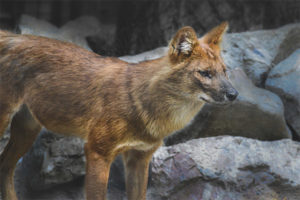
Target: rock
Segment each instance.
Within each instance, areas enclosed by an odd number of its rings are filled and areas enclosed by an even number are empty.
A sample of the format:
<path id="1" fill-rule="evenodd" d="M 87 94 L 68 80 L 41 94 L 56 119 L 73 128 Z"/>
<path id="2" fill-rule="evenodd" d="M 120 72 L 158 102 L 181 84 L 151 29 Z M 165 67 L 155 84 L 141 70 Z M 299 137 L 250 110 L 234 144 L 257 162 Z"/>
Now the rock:
<path id="1" fill-rule="evenodd" d="M 300 135 L 300 122 L 299 124 L 300 118 L 300 48 L 294 52 L 294 53 L 274 67 L 271 71 L 266 82 L 266 88 L 276 93 L 280 96 L 283 101 L 285 108 L 285 116 L 288 123 L 296 133 L 299 139 Z"/>
<path id="2" fill-rule="evenodd" d="M 73 187 L 71 183 L 74 182 L 78 185 L 78 180 L 84 178 L 86 161 L 84 153 L 84 141 L 79 138 L 73 137 L 64 137 L 43 129 L 31 149 L 19 162 L 17 173 L 18 180 L 22 180 L 22 184 L 18 184 L 21 191 L 33 191 L 39 193 L 45 190 L 51 190 L 58 185 L 64 185 L 67 187 Z M 116 189 L 121 191 L 125 191 L 124 170 L 121 156 L 118 156 L 112 164 L 108 187 L 113 190 Z"/>
<path id="3" fill-rule="evenodd" d="M 56 37 L 60 36 L 59 35 L 59 28 L 46 21 L 35 18 L 28 15 L 22 15 L 19 22 L 18 27 L 21 33 L 24 34 L 29 34 L 42 36 L 52 38 L 61 39 Z"/>
<path id="4" fill-rule="evenodd" d="M 83 16 L 71 21 L 70 21 L 64 25 L 60 28 L 61 36 L 62 38 L 66 38 L 66 41 L 68 41 L 76 44 L 90 50 L 92 47 L 92 45 L 90 49 L 90 44 L 87 39 L 90 38 L 88 39 L 94 38 L 94 40 L 104 40 L 106 45 L 111 45 L 113 42 L 116 29 L 115 25 L 111 25 L 101 24 L 95 17 L 87 16 Z"/>
<path id="5" fill-rule="evenodd" d="M 152 187 L 149 195 L 151 199 L 160 200 L 164 199 L 173 200 L 192 200 L 196 199 L 211 200 L 228 199 L 232 200 L 283 199 L 295 200 L 299 199 L 300 179 L 300 143 L 292 141 L 288 139 L 271 142 L 264 142 L 256 140 L 239 137 L 222 136 L 222 137 L 199 139 L 192 140 L 185 143 L 167 147 L 161 147 L 154 155 L 152 162 Z"/>
<path id="6" fill-rule="evenodd" d="M 94 17 L 90 16 L 82 16 L 80 17 L 70 21 L 63 25 L 60 29 L 61 32 L 67 34 L 76 35 L 79 37 L 84 37 L 92 35 L 97 34 L 100 28 L 99 24 L 100 24 L 98 20 Z"/>
<path id="7" fill-rule="evenodd" d="M 141 62 L 147 60 L 151 60 L 156 59 L 161 57 L 167 53 L 168 49 L 167 47 L 160 47 L 153 50 L 144 52 L 136 55 L 130 56 L 125 56 L 119 57 L 121 60 L 132 63 L 136 63 Z"/>
<path id="8" fill-rule="evenodd" d="M 166 140 L 166 144 L 170 145 L 186 141 L 194 138 L 224 135 L 241 136 L 263 140 L 276 140 L 284 138 L 291 138 L 290 132 L 285 123 L 283 103 L 277 95 L 266 90 L 265 89 L 257 88 L 245 74 L 241 69 L 237 69 L 230 71 L 230 79 L 234 87 L 238 90 L 239 94 L 238 98 L 231 104 L 227 106 L 205 105 L 204 107 L 189 125 L 183 129 L 170 136 Z"/>
<path id="9" fill-rule="evenodd" d="M 270 30 L 263 30 L 250 32 L 226 34 L 223 41 L 223 50 L 222 54 L 224 61 L 228 68 L 232 69 L 237 68 L 241 68 L 245 71 L 249 78 L 253 81 L 255 85 L 263 87 L 267 75 L 274 65 L 275 58 L 277 63 L 281 59 L 280 55 L 279 57 L 282 46 L 286 46 L 288 43 L 287 38 L 294 32 L 300 32 L 300 24 L 290 24 L 282 27 L 278 29 Z M 300 38 L 298 38 L 298 42 L 300 43 Z"/>
<path id="10" fill-rule="evenodd" d="M 64 25 L 59 29 L 59 35 L 58 37 L 66 41 L 71 42 L 85 48 L 89 50 L 91 50 L 87 42 L 86 37 L 96 34 L 97 34 L 100 28 L 99 26 L 99 22 L 96 18 L 89 16 L 83 16 L 71 21 L 70 21 Z"/>
<path id="11" fill-rule="evenodd" d="M 88 16 L 83 16 L 69 22 L 64 25 L 60 28 L 57 27 L 44 20 L 39 20 L 33 17 L 26 15 L 22 15 L 18 26 L 22 34 L 30 34 L 43 36 L 60 40 L 74 43 L 86 49 L 91 50 L 87 42 L 86 38 L 90 36 L 99 35 L 103 38 L 107 39 L 113 36 L 115 30 L 113 25 L 101 25 L 98 20 L 94 17 Z M 103 31 L 103 29 L 108 31 Z"/>
<path id="12" fill-rule="evenodd" d="M 289 31 L 285 38 L 281 43 L 279 49 L 279 50 L 273 61 L 273 62 L 276 66 L 279 62 L 284 60 L 296 50 L 300 48 L 300 28 L 299 26 L 295 26 Z"/>
<path id="13" fill-rule="evenodd" d="M 28 174 L 24 178 L 28 180 L 26 181 L 32 190 L 41 190 L 48 189 L 56 185 L 70 182 L 76 179 L 85 175 L 85 159 L 83 147 L 84 141 L 78 138 L 70 137 L 64 137 L 56 135 L 44 129 L 43 129 L 40 135 L 31 149 L 23 158 L 21 162 L 21 167 L 24 174 Z"/>

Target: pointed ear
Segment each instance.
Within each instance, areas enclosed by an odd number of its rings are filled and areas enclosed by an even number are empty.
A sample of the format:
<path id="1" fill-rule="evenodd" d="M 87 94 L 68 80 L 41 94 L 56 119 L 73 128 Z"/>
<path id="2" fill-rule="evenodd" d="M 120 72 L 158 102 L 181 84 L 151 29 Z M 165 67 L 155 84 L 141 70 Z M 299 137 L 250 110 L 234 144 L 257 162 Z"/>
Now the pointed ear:
<path id="1" fill-rule="evenodd" d="M 214 28 L 203 36 L 204 37 L 200 38 L 200 43 L 202 43 L 202 42 L 209 45 L 210 46 L 219 46 L 222 40 L 222 38 L 225 32 L 227 31 L 228 27 L 228 22 L 223 22 L 218 26 Z"/>
<path id="2" fill-rule="evenodd" d="M 185 27 L 184 27 L 179 30 L 178 31 L 170 42 L 169 45 L 169 56 L 171 61 L 174 62 L 179 62 L 183 60 L 191 55 L 193 51 L 195 46 L 198 42 L 197 36 L 193 28 L 187 26 Z"/>

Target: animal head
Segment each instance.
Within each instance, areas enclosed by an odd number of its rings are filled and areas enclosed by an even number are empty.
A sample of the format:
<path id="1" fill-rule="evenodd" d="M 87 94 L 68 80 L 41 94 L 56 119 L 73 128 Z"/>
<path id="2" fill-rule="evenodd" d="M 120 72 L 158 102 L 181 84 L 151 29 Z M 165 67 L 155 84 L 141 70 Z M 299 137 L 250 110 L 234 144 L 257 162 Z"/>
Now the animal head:
<path id="1" fill-rule="evenodd" d="M 224 103 L 235 100 L 238 95 L 238 93 L 230 82 L 226 73 L 226 67 L 221 56 L 221 50 L 220 45 L 223 35 L 226 31 L 228 26 L 228 22 L 224 22 L 207 33 L 202 38 L 198 39 L 194 29 L 190 27 L 183 27 L 178 31 L 170 42 L 168 55 L 173 69 L 173 76 L 169 79 L 178 83 L 179 90 L 185 93 L 189 97 L 211 103 Z"/>

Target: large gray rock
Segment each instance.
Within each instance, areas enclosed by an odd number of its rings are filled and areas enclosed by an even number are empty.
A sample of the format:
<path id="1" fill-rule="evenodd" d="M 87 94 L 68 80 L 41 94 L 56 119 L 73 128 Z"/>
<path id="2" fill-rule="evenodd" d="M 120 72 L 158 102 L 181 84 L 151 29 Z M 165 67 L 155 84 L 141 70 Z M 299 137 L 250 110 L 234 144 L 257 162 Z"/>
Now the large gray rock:
<path id="1" fill-rule="evenodd" d="M 29 34 L 42 36 L 52 38 L 56 38 L 58 34 L 59 30 L 59 28 L 44 20 L 41 20 L 28 15 L 22 15 L 19 22 L 18 27 L 19 28 L 21 33 L 24 34 Z"/>
<path id="2" fill-rule="evenodd" d="M 276 93 L 280 96 L 284 103 L 285 107 L 285 116 L 287 121 L 297 134 L 299 138 L 300 136 L 300 78 L 300 48 L 291 55 L 286 59 L 274 67 L 270 73 L 266 82 L 266 87 L 270 90 Z"/>
<path id="3" fill-rule="evenodd" d="M 161 147 L 154 155 L 152 162 L 152 187 L 149 195 L 150 199 L 161 200 L 193 200 L 197 199 L 208 200 L 221 200 L 225 199 L 236 200 L 249 200 L 282 199 L 299 200 L 300 178 L 300 144 L 289 139 L 272 142 L 265 142 L 238 137 L 223 136 L 221 137 L 192 140 L 185 143 L 167 147 Z"/>
<path id="4" fill-rule="evenodd" d="M 23 174 L 27 174 L 24 178 L 28 185 L 31 190 L 42 190 L 50 188 L 57 185 L 70 182 L 76 179 L 85 175 L 85 159 L 83 147 L 84 143 L 85 142 L 78 138 L 68 137 L 64 137 L 56 135 L 44 129 L 40 134 L 32 149 L 26 154 L 20 162 L 20 167 Z"/>
<path id="5" fill-rule="evenodd" d="M 83 16 L 68 22 L 59 28 L 44 20 L 37 19 L 33 17 L 26 15 L 22 15 L 18 26 L 22 34 L 30 34 L 42 36 L 70 42 L 74 43 L 86 49 L 91 50 L 87 42 L 86 38 L 90 36 L 99 35 L 98 37 L 105 38 L 107 43 L 109 43 L 109 38 L 113 38 L 115 31 L 115 25 L 104 25 L 99 22 L 95 17 L 87 16 Z"/>
<path id="6" fill-rule="evenodd" d="M 127 62 L 132 63 L 137 63 L 148 60 L 153 60 L 161 57 L 167 54 L 168 50 L 168 48 L 166 47 L 160 47 L 153 50 L 148 51 L 135 55 L 129 56 L 131 55 L 123 56 L 119 57 L 119 60 L 120 59 Z"/>
<path id="7" fill-rule="evenodd" d="M 281 43 L 278 51 L 273 61 L 273 64 L 276 65 L 280 62 L 285 59 L 290 55 L 296 50 L 300 48 L 300 25 L 295 25 L 297 26 L 293 27 L 292 28 L 288 33 L 285 38 Z"/>
<path id="8" fill-rule="evenodd" d="M 43 129 L 29 152 L 19 161 L 16 176 L 18 180 L 22 180 L 22 184 L 18 184 L 21 191 L 33 191 L 39 193 L 44 190 L 51 190 L 58 185 L 64 185 L 67 187 L 74 187 L 69 183 L 75 182 L 75 184 L 84 177 L 85 173 L 86 161 L 83 147 L 85 142 L 79 138 L 73 137 L 64 137 Z M 111 167 L 111 172 L 109 180 L 109 188 L 125 191 L 124 173 L 124 169 L 121 157 L 119 156 L 113 163 Z"/>
<path id="9" fill-rule="evenodd" d="M 232 69 L 236 68 L 240 68 L 244 70 L 249 77 L 256 84 L 254 85 L 263 86 L 265 78 L 271 69 L 273 65 L 273 60 L 278 53 L 281 42 L 285 39 L 287 35 L 293 28 L 298 27 L 300 31 L 300 26 L 293 25 L 289 25 L 278 29 L 270 30 L 263 30 L 250 32 L 238 33 L 226 34 L 223 41 L 223 50 L 222 54 L 224 61 L 228 68 Z"/>
<path id="10" fill-rule="evenodd" d="M 172 135 L 166 139 L 166 143 L 169 145 L 186 141 L 195 138 L 212 136 L 225 135 L 241 136 L 263 140 L 276 140 L 284 138 L 291 138 L 290 132 L 286 125 L 284 117 L 284 110 L 282 101 L 277 95 L 267 90 L 256 87 L 241 69 L 236 69 L 231 71 L 230 72 L 230 79 L 234 87 L 238 90 L 239 94 L 238 98 L 231 104 L 225 106 L 207 105 L 202 109 L 190 124 L 190 125 Z"/>
<path id="11" fill-rule="evenodd" d="M 116 26 L 112 24 L 103 24 L 98 21 L 95 17 L 87 16 L 82 16 L 63 25 L 60 29 L 61 38 L 66 39 L 66 41 L 71 42 L 90 50 L 91 49 L 89 44 L 87 40 L 87 38 L 93 37 L 98 39 L 99 40 L 105 41 L 105 45 L 112 45 L 115 36 Z"/>

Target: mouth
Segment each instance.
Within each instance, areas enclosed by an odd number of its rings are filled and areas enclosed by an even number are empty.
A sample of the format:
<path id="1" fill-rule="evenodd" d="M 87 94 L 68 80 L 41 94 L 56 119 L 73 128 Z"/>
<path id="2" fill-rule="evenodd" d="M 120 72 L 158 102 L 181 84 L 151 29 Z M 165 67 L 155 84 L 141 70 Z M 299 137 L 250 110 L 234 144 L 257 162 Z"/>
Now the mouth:
<path id="1" fill-rule="evenodd" d="M 213 101 L 209 100 L 211 99 L 208 95 L 204 94 L 200 94 L 198 97 L 198 99 L 199 99 L 207 103 L 211 103 Z"/>
<path id="2" fill-rule="evenodd" d="M 199 95 L 199 96 L 198 98 L 206 103 L 213 104 L 213 105 L 222 106 L 223 106 L 229 105 L 233 102 L 225 100 L 223 101 L 216 101 L 212 99 L 207 95 Z"/>
<path id="3" fill-rule="evenodd" d="M 209 101 L 205 98 L 204 97 L 200 97 L 200 99 L 207 103 L 210 103 L 210 101 Z"/>

